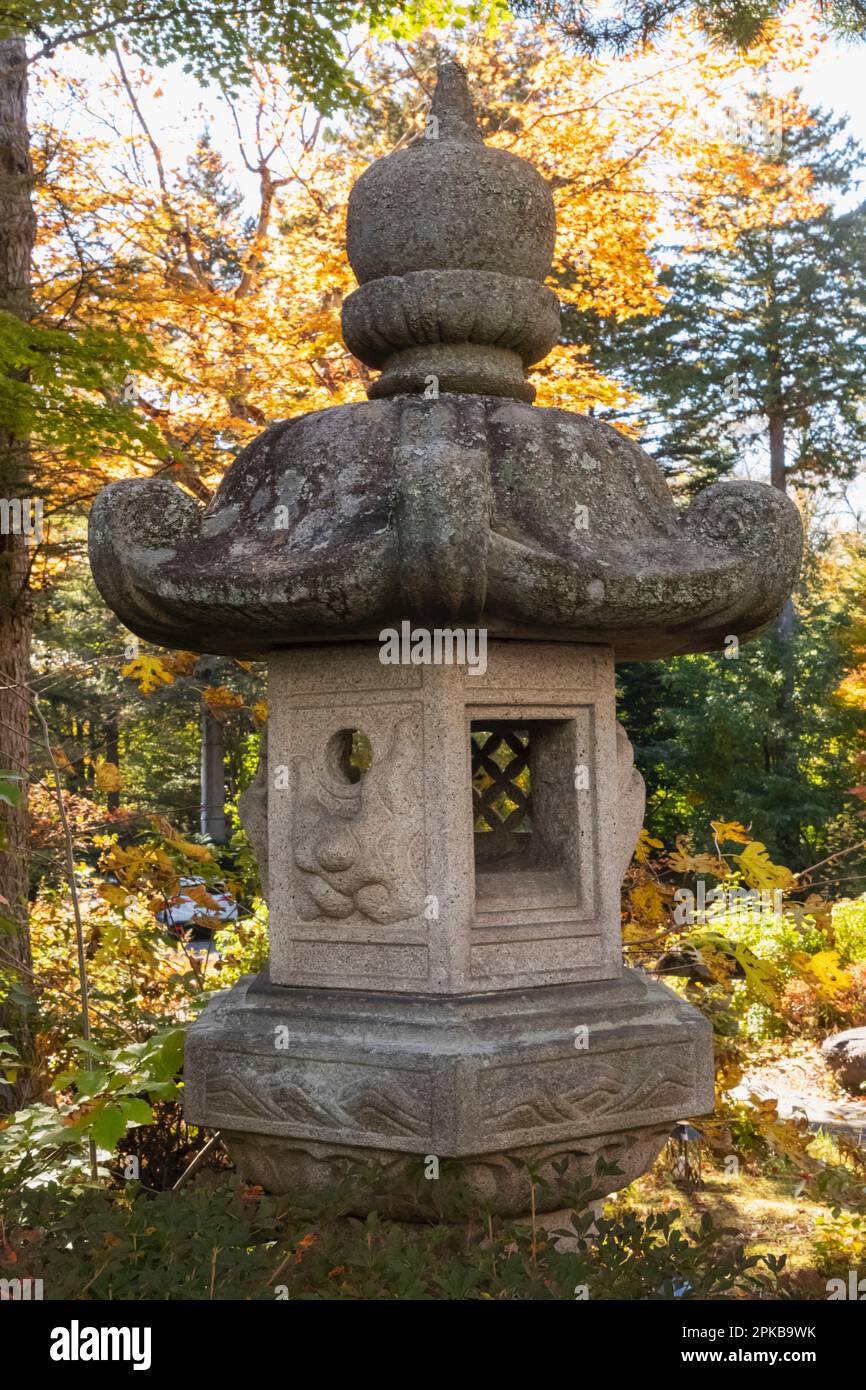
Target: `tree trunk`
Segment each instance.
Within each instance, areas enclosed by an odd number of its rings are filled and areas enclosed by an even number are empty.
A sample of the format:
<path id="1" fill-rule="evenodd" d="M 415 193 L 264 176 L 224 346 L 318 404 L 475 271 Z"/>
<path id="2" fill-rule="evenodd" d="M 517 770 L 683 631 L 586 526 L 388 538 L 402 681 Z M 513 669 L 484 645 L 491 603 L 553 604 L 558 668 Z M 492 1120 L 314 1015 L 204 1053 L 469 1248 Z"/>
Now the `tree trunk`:
<path id="1" fill-rule="evenodd" d="M 785 452 L 784 419 L 780 411 L 771 411 L 769 418 L 770 474 L 771 485 L 781 491 L 786 493 L 786 471 Z"/>
<path id="2" fill-rule="evenodd" d="M 117 714 L 112 714 L 106 722 L 106 751 L 105 756 L 108 763 L 120 768 L 120 749 L 119 728 Z M 107 795 L 107 808 L 109 812 L 117 811 L 120 807 L 120 792 L 111 790 Z"/>
<path id="3" fill-rule="evenodd" d="M 795 612 L 793 599 L 789 596 L 777 622 L 782 678 L 777 705 L 779 725 L 779 735 L 776 741 L 776 759 L 778 772 L 792 782 L 798 778 L 798 742 L 800 734 L 800 714 L 796 704 L 795 648 Z M 781 410 L 771 410 L 769 417 L 770 474 L 771 485 L 784 493 L 787 491 L 784 420 Z M 786 864 L 796 866 L 799 860 L 801 837 L 801 826 L 798 817 L 793 817 L 779 835 L 779 845 Z"/>
<path id="4" fill-rule="evenodd" d="M 0 39 L 0 309 L 26 320 L 31 314 L 30 268 L 35 226 L 31 197 L 32 176 L 27 119 L 27 78 L 25 42 L 20 38 Z M 31 633 L 31 616 L 28 585 L 29 553 L 24 534 L 0 535 L 0 769 L 26 778 L 29 760 L 29 711 L 28 692 Z M 0 804 L 0 894 L 5 901 L 0 901 L 0 941 L 0 1026 L 10 1031 L 26 1065 L 33 1060 L 33 1043 L 28 1009 L 6 987 L 13 979 L 17 989 L 30 993 L 30 946 L 27 914 L 28 884 L 26 779 L 21 784 L 21 805 L 13 807 Z M 27 441 L 16 437 L 0 418 L 0 499 L 27 498 L 31 463 Z M 0 1108 L 17 1108 L 32 1092 L 30 1073 L 25 1069 L 15 1087 L 0 1087 Z"/>
<path id="5" fill-rule="evenodd" d="M 225 813 L 225 754 L 223 725 L 203 705 L 201 715 L 201 801 L 200 824 L 202 834 L 208 836 L 217 844 L 225 844 L 227 837 L 227 829 Z"/>
<path id="6" fill-rule="evenodd" d="M 787 490 L 787 481 L 785 447 L 784 418 L 781 411 L 772 410 L 769 417 L 770 477 L 771 485 L 785 494 Z M 793 600 L 789 597 L 778 621 L 778 630 L 783 639 L 788 639 L 792 635 L 794 620 L 794 611 Z"/>

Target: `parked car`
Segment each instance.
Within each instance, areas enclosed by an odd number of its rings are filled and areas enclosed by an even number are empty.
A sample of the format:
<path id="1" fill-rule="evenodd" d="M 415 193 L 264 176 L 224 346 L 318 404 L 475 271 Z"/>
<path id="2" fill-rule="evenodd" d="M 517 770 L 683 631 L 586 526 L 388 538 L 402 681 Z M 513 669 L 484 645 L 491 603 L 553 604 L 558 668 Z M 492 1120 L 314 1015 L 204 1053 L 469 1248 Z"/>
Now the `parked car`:
<path id="1" fill-rule="evenodd" d="M 203 878 L 180 878 L 180 892 L 170 899 L 166 908 L 155 914 L 158 921 L 167 928 L 173 936 L 180 938 L 190 932 L 194 941 L 211 941 L 214 932 L 220 930 L 228 921 L 236 921 L 238 917 L 238 905 L 233 896 L 225 891 L 222 885 L 208 886 Z M 210 907 L 197 902 L 186 889 L 201 887 L 216 906 Z"/>

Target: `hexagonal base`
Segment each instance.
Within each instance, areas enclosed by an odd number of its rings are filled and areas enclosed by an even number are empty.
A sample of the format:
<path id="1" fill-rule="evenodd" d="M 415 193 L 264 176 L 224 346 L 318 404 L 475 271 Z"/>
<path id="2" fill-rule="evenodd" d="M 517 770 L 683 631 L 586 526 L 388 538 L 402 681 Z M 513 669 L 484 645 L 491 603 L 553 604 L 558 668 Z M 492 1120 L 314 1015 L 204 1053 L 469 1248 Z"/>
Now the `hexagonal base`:
<path id="1" fill-rule="evenodd" d="M 663 986 L 629 970 L 614 981 L 451 998 L 273 986 L 265 975 L 246 979 L 213 1001 L 189 1032 L 186 1057 L 185 1113 L 188 1121 L 220 1129 L 247 1175 L 271 1190 L 331 1185 L 347 1165 L 363 1157 L 378 1164 L 370 1205 L 418 1208 L 419 1158 L 458 1159 L 468 1189 L 500 1211 L 524 1210 L 527 1201 L 525 1169 L 508 1164 L 503 1156 L 530 1158 L 545 1167 L 552 1182 L 548 1207 L 560 1205 L 553 1163 L 566 1160 L 559 1192 L 593 1169 L 596 1156 L 619 1157 L 625 1175 L 611 1182 L 609 1191 L 628 1183 L 650 1164 L 674 1121 L 713 1108 L 712 1034 L 708 1021 Z"/>
<path id="2" fill-rule="evenodd" d="M 419 1155 L 396 1154 L 388 1151 L 300 1142 L 262 1134 L 223 1132 L 221 1137 L 232 1159 L 245 1177 L 273 1193 L 300 1192 L 333 1193 L 343 1182 L 348 1199 L 347 1209 L 361 1217 L 373 1209 L 390 1220 L 412 1221 L 456 1218 L 488 1209 L 502 1216 L 517 1216 L 529 1212 L 534 1198 L 537 1212 L 563 1209 L 579 1180 L 589 1180 L 597 1193 L 607 1194 L 626 1186 L 651 1166 L 669 1135 L 672 1127 L 667 1123 L 630 1130 L 623 1134 L 592 1136 L 557 1144 L 440 1160 L 434 1166 Z M 618 1167 L 615 1173 L 599 1175 L 595 1168 L 599 1158 Z"/>

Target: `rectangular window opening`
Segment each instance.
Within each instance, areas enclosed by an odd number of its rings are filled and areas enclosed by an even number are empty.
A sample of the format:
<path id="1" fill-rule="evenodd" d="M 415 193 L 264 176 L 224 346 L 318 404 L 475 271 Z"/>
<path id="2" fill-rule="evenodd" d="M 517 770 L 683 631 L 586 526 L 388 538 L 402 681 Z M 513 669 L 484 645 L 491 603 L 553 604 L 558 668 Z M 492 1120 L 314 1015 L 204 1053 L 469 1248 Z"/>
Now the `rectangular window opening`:
<path id="1" fill-rule="evenodd" d="M 485 911 L 503 907 L 569 905 L 575 902 L 577 872 L 574 779 L 574 729 L 572 720 L 496 720 L 482 718 L 470 722 L 472 766 L 473 834 L 477 900 Z"/>

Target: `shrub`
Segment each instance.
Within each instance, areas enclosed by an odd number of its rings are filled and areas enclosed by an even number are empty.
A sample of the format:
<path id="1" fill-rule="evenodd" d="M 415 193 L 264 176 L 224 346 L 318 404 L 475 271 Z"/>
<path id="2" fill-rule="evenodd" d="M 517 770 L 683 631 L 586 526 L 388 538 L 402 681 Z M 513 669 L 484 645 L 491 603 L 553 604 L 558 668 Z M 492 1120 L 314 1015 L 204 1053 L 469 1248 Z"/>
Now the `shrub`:
<path id="1" fill-rule="evenodd" d="M 480 1211 L 469 1222 L 406 1226 L 371 1215 L 362 1221 L 344 1214 L 353 1201 L 350 1186 L 319 1201 L 238 1192 L 236 1184 L 211 1174 L 179 1191 L 149 1195 L 132 1183 L 122 1190 L 48 1187 L 22 1192 L 15 1210 L 6 1211 L 6 1257 L 19 1277 L 41 1278 L 50 1299 L 362 1299 L 631 1299 L 652 1300 L 773 1296 L 784 1261 L 771 1256 L 752 1256 L 730 1243 L 733 1232 L 715 1227 L 707 1216 L 694 1230 L 679 1230 L 677 1211 L 597 1220 L 589 1204 L 599 1196 L 587 1181 L 575 1190 L 567 1243 L 533 1226 L 490 1218 Z"/>

